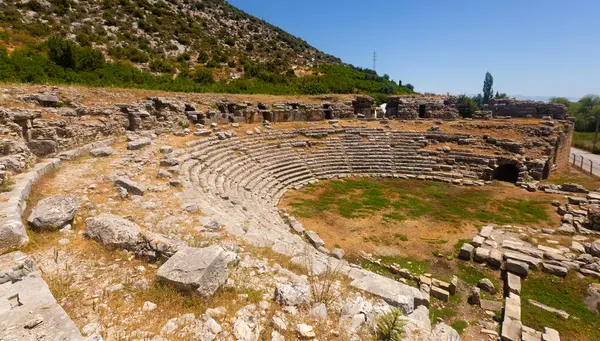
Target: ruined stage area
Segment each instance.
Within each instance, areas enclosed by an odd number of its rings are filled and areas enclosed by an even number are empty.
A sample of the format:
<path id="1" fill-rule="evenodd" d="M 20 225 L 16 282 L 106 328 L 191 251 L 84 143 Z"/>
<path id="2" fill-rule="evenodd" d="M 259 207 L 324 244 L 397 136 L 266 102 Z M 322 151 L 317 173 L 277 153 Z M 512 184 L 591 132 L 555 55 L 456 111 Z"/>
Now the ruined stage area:
<path id="1" fill-rule="evenodd" d="M 286 193 L 329 180 L 372 178 L 402 181 L 420 181 L 467 189 L 493 187 L 500 181 L 515 195 L 526 190 L 558 201 L 582 187 L 548 185 L 548 179 L 567 171 L 573 123 L 556 110 L 537 104 L 536 114 L 494 117 L 493 111 L 478 114 L 481 119 L 462 119 L 451 98 L 435 97 L 390 98 L 397 107 L 384 111 L 366 96 L 336 96 L 303 98 L 153 93 L 139 91 L 58 87 L 13 87 L 5 89 L 0 103 L 1 137 L 0 252 L 0 295 L 11 303 L 0 306 L 0 325 L 0 338 L 60 339 L 52 335 L 68 335 L 73 340 L 233 340 L 284 339 L 355 340 L 373 338 L 379 321 L 395 309 L 403 313 L 406 340 L 458 340 L 460 328 L 430 318 L 433 311 L 458 294 L 466 301 L 472 285 L 454 276 L 440 278 L 393 269 L 394 276 L 378 270 L 395 265 L 381 263 L 374 254 L 364 254 L 361 261 L 346 256 L 343 248 L 326 242 L 279 204 Z M 554 341 L 554 328 L 526 329 L 514 315 L 495 317 L 493 311 L 502 310 L 504 297 L 500 293 L 494 306 L 476 306 L 482 315 L 487 310 L 486 324 L 470 326 L 464 340 L 500 339 L 493 326 L 509 336 L 524 333 Z M 576 205 L 559 202 L 563 218 L 576 234 L 594 235 L 594 218 L 584 211 L 598 199 L 592 195 Z M 496 226 L 461 251 L 461 258 L 487 264 L 491 253 L 485 242 L 504 228 Z M 28 299 L 33 282 L 55 313 L 50 316 Z M 511 239 L 530 232 L 526 227 L 510 226 Z M 495 255 L 489 269 L 504 268 L 504 257 Z M 511 295 L 505 306 L 513 307 L 516 299 Z M 575 256 L 592 253 L 589 246 Z M 490 275 L 493 281 L 502 281 L 500 275 Z M 464 234 L 478 234 L 473 228 Z"/>

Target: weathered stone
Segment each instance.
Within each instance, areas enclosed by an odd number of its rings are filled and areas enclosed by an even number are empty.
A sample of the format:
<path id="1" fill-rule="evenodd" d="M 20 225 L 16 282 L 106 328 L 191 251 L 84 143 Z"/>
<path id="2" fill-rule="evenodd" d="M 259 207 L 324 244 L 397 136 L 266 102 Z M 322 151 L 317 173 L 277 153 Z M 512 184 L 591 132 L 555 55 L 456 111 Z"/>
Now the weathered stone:
<path id="1" fill-rule="evenodd" d="M 502 310 L 503 306 L 503 303 L 499 301 L 485 300 L 481 300 L 481 301 L 480 305 L 482 309 L 492 311 L 498 311 Z"/>
<path id="2" fill-rule="evenodd" d="M 475 253 L 473 259 L 476 262 L 481 263 L 486 262 L 489 257 L 490 253 L 490 249 L 479 247 L 475 249 Z"/>
<path id="3" fill-rule="evenodd" d="M 195 291 L 203 297 L 209 297 L 215 294 L 227 281 L 229 271 L 228 264 L 237 260 L 237 255 L 228 252 L 219 246 L 212 246 L 205 248 L 195 248 L 187 247 L 180 250 L 176 253 L 159 268 L 157 272 L 157 277 L 160 282 L 172 285 L 182 291 L 190 292 Z"/>
<path id="4" fill-rule="evenodd" d="M 547 273 L 552 274 L 559 277 L 566 277 L 568 273 L 568 269 L 564 267 L 553 265 L 547 263 L 543 263 L 542 266 L 542 270 Z"/>
<path id="5" fill-rule="evenodd" d="M 462 246 L 458 256 L 459 258 L 460 259 L 470 261 L 472 257 L 474 250 L 474 246 L 468 243 L 464 243 Z"/>
<path id="6" fill-rule="evenodd" d="M 504 251 L 504 258 L 508 260 L 514 260 L 528 264 L 529 267 L 533 269 L 538 269 L 543 260 L 536 258 L 517 252 L 506 251 L 505 253 Z"/>
<path id="7" fill-rule="evenodd" d="M 514 294 L 520 295 L 521 291 L 521 278 L 517 275 L 514 274 L 510 272 L 506 272 L 506 284 L 509 292 L 516 293 Z"/>
<path id="8" fill-rule="evenodd" d="M 558 332 L 554 329 L 546 327 L 544 327 L 544 332 L 542 336 L 542 341 L 560 341 L 560 336 Z"/>
<path id="9" fill-rule="evenodd" d="M 332 251 L 332 256 L 333 256 L 338 259 L 342 260 L 345 254 L 344 250 L 340 248 L 334 248 Z"/>
<path id="10" fill-rule="evenodd" d="M 312 326 L 305 324 L 300 324 L 296 325 L 296 331 L 301 339 L 312 339 L 316 337 L 316 335 L 314 331 Z"/>
<path id="11" fill-rule="evenodd" d="M 305 231 L 305 234 L 309 241 L 316 247 L 324 247 L 325 243 L 318 235 L 318 234 L 313 231 Z"/>
<path id="12" fill-rule="evenodd" d="M 487 259 L 487 263 L 491 268 L 496 269 L 500 268 L 502 264 L 503 256 L 502 252 L 496 249 L 492 249 L 490 252 L 489 258 Z"/>
<path id="13" fill-rule="evenodd" d="M 495 295 L 497 291 L 495 287 L 492 282 L 488 279 L 486 278 L 484 278 L 480 280 L 477 285 L 480 289 L 489 293 L 493 295 Z"/>
<path id="14" fill-rule="evenodd" d="M 142 138 L 129 142 L 127 145 L 127 150 L 138 150 L 143 148 L 151 144 L 151 140 L 148 138 Z"/>
<path id="15" fill-rule="evenodd" d="M 443 323 L 438 323 L 433 329 L 427 341 L 460 341 L 461 338 L 457 331 L 451 327 Z"/>
<path id="16" fill-rule="evenodd" d="M 598 239 L 591 243 L 589 250 L 589 254 L 590 254 L 595 257 L 600 257 L 600 239 Z"/>
<path id="17" fill-rule="evenodd" d="M 513 293 L 509 293 L 508 297 L 506 297 L 505 304 L 505 309 L 504 311 L 505 315 L 505 319 L 508 318 L 520 321 L 521 319 L 521 309 L 520 296 Z"/>
<path id="18" fill-rule="evenodd" d="M 310 289 L 307 285 L 303 285 L 299 284 L 293 285 L 279 284 L 281 285 L 277 285 L 275 292 L 275 300 L 280 304 L 284 306 L 295 306 L 306 305 L 310 303 Z"/>
<path id="19" fill-rule="evenodd" d="M 521 277 L 527 277 L 529 269 L 529 265 L 526 263 L 522 262 L 512 259 L 507 259 L 505 263 L 505 266 L 507 271 L 515 274 Z"/>
<path id="20" fill-rule="evenodd" d="M 139 184 L 127 178 L 121 177 L 117 178 L 114 182 L 115 185 L 124 188 L 130 194 L 134 195 L 143 196 L 146 190 L 145 186 Z"/>
<path id="21" fill-rule="evenodd" d="M 564 319 L 568 319 L 570 315 L 566 312 L 555 308 L 550 307 L 534 300 L 530 299 L 527 301 L 532 305 L 537 307 L 541 309 L 555 314 L 560 317 Z"/>
<path id="22" fill-rule="evenodd" d="M 502 335 L 502 341 L 521 341 L 522 325 L 521 321 L 515 320 L 509 318 L 505 318 L 503 322 L 501 331 Z"/>
<path id="23" fill-rule="evenodd" d="M 33 261 L 21 252 L 13 252 L 0 256 L 0 340 L 40 340 L 44 339 L 61 340 L 83 340 L 78 328 L 56 301 Z"/>
<path id="24" fill-rule="evenodd" d="M 138 225 L 121 217 L 110 214 L 103 213 L 98 216 L 86 219 L 86 226 L 85 235 L 89 238 L 97 241 L 105 245 L 130 250 L 134 250 L 140 242 L 140 235 L 141 231 Z"/>
<path id="25" fill-rule="evenodd" d="M 449 296 L 450 296 L 449 292 L 443 289 L 434 286 L 432 287 L 431 288 L 431 296 L 432 296 L 442 301 L 448 302 L 447 301 L 449 300 Z"/>
<path id="26" fill-rule="evenodd" d="M 476 247 L 478 248 L 482 246 L 485 241 L 485 238 L 479 235 L 478 235 L 474 237 L 471 244 Z"/>
<path id="27" fill-rule="evenodd" d="M 32 211 L 27 221 L 30 226 L 36 229 L 51 230 L 57 230 L 72 222 L 76 212 L 78 202 L 77 197 L 68 195 L 60 195 L 46 198 L 39 201 Z"/>
<path id="28" fill-rule="evenodd" d="M 480 305 L 481 303 L 481 289 L 477 287 L 472 287 L 471 292 L 471 294 L 469 298 L 469 303 L 473 305 Z"/>
<path id="29" fill-rule="evenodd" d="M 100 147 L 102 148 L 97 148 L 92 150 L 89 152 L 91 156 L 96 157 L 106 157 L 112 155 L 114 152 L 113 148 L 109 147 Z"/>

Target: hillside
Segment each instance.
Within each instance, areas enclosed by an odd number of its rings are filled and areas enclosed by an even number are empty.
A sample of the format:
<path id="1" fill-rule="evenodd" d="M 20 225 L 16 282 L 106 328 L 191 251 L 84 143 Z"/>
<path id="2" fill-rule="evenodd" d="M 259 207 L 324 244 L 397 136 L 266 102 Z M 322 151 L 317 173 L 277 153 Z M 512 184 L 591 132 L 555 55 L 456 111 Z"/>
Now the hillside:
<path id="1" fill-rule="evenodd" d="M 293 94 L 298 93 L 314 94 L 331 92 L 342 93 L 395 93 L 412 92 L 370 71 L 343 64 L 339 59 L 315 49 L 303 40 L 240 10 L 222 0 L 184 1 L 108 0 L 75 1 L 67 0 L 6 0 L 0 3 L 0 56 L 6 64 L 13 64 L 11 70 L 0 69 L 0 80 L 31 82 L 63 82 L 102 86 L 132 86 L 167 90 Z M 58 46 L 76 59 L 82 54 L 86 67 L 73 67 L 56 59 L 52 49 Z M 103 61 L 90 64 L 88 56 L 98 57 L 95 51 L 101 52 Z M 46 43 L 52 37 L 61 39 L 53 45 Z M 76 75 L 65 76 L 71 69 L 76 70 Z M 32 65 L 40 65 L 39 70 L 31 71 Z M 55 65 L 62 66 L 65 70 L 53 70 Z M 79 64 L 75 59 L 69 64 Z"/>

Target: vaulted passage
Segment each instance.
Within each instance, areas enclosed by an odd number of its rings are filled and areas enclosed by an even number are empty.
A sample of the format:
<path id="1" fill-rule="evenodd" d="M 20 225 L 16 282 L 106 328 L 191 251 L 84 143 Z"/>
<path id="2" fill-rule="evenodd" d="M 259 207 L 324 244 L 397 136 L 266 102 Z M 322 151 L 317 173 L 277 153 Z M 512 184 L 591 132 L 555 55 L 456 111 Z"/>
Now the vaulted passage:
<path id="1" fill-rule="evenodd" d="M 508 182 L 515 183 L 518 181 L 519 173 L 519 169 L 514 165 L 510 164 L 506 164 L 498 167 L 494 170 L 493 179 Z"/>

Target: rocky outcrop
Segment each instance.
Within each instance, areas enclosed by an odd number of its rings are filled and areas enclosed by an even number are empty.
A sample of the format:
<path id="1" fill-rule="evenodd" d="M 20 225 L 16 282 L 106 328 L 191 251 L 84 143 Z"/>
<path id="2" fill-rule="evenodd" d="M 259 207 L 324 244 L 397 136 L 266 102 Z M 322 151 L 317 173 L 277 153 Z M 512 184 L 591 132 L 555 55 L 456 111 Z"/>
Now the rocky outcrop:
<path id="1" fill-rule="evenodd" d="M 158 269 L 157 276 L 159 281 L 165 284 L 172 285 L 181 291 L 190 292 L 195 292 L 204 297 L 209 297 L 213 295 L 227 282 L 228 274 L 228 265 L 238 259 L 237 255 L 231 252 L 225 251 L 221 246 L 214 246 L 205 248 L 191 248 L 187 247 L 180 250 L 176 253 Z"/>

